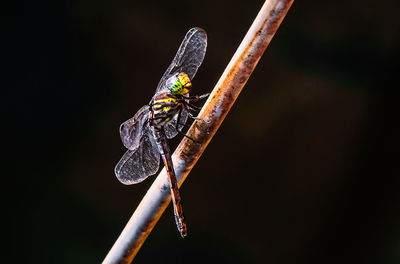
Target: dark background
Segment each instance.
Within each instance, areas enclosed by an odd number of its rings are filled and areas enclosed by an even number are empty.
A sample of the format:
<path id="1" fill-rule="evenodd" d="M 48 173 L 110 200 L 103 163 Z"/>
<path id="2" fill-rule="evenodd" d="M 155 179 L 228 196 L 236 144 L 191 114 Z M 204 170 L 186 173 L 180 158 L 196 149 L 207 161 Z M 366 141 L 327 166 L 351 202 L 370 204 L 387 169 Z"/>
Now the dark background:
<path id="1" fill-rule="evenodd" d="M 188 239 L 181 240 L 174 223 L 172 208 L 168 208 L 137 256 L 136 263 L 272 263 L 400 263 L 400 242 L 398 136 L 397 98 L 392 91 L 399 86 L 393 82 L 398 69 L 399 25 L 397 1 L 330 1 L 295 1 L 287 16 L 231 111 L 183 186 L 182 193 L 189 231 Z M 208 50 L 203 64 L 193 82 L 193 95 L 211 91 L 262 5 L 263 1 L 103 1 L 83 0 L 79 1 L 18 2 L 3 8 L 5 30 L 3 56 L 2 116 L 3 120 L 3 198 L 4 208 L 3 243 L 7 244 L 4 263 L 98 263 L 102 261 L 152 182 L 153 177 L 138 185 L 124 186 L 114 176 L 113 169 L 124 151 L 118 133 L 119 124 L 129 118 L 152 97 L 159 79 L 172 59 L 187 30 L 194 26 L 204 27 L 208 34 Z M 179 140 L 172 140 L 171 145 L 176 146 Z"/>

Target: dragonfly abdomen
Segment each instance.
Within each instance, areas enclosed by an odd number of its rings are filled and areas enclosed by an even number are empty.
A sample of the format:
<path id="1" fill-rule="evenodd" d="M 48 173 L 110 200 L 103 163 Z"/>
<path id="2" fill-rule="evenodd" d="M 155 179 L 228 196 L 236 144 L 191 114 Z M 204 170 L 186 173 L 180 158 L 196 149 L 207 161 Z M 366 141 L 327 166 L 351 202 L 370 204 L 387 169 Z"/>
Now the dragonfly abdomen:
<path id="1" fill-rule="evenodd" d="M 171 196 L 174 207 L 174 213 L 176 224 L 180 233 L 182 237 L 186 237 L 187 233 L 187 229 L 185 219 L 183 212 L 182 204 L 177 181 L 174 169 L 170 151 L 168 144 L 167 145 L 165 134 L 163 130 L 159 130 L 153 126 L 152 132 L 160 154 L 163 160 L 168 176 L 169 181 L 171 188 Z"/>

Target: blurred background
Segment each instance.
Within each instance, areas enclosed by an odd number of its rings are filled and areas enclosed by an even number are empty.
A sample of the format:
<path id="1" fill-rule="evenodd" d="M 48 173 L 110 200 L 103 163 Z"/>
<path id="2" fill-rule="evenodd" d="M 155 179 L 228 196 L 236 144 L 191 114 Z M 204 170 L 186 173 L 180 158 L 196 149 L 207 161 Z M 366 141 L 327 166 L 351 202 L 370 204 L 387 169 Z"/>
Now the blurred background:
<path id="1" fill-rule="evenodd" d="M 136 263 L 232 263 L 400 263 L 400 236 L 398 138 L 396 106 L 398 102 L 392 90 L 398 86 L 394 80 L 398 62 L 399 36 L 398 1 L 349 0 L 345 2 L 329 1 L 295 1 L 289 12 L 231 111 L 181 189 L 189 231 L 188 239 L 181 239 L 176 229 L 170 205 L 135 259 Z M 3 10 L 6 24 L 2 60 L 5 66 L 2 98 L 3 136 L 3 201 L 6 206 L 4 241 L 7 245 L 4 263 L 101 263 L 154 179 L 150 178 L 139 185 L 124 186 L 114 177 L 113 168 L 125 151 L 118 134 L 119 125 L 150 100 L 159 80 L 175 54 L 187 30 L 194 26 L 202 27 L 208 32 L 208 50 L 204 61 L 193 82 L 193 94 L 203 94 L 212 90 L 264 2 L 236 0 L 230 1 L 104 1 L 82 0 L 78 1 L 31 1 L 6 5 Z M 180 139 L 170 141 L 175 148 Z"/>

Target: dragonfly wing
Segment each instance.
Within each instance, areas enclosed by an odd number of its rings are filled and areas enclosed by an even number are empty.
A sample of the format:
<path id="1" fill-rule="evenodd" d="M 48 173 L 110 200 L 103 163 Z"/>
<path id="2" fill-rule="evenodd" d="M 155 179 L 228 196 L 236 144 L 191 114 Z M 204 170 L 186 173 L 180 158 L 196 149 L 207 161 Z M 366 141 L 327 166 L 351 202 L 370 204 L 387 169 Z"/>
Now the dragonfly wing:
<path id="1" fill-rule="evenodd" d="M 165 134 L 168 139 L 174 138 L 178 133 L 178 132 L 176 129 L 176 125 L 178 121 L 178 115 L 179 114 L 175 115 L 173 119 L 164 126 L 164 128 Z M 179 127 L 179 130 L 182 130 L 184 124 L 186 123 L 188 115 L 187 111 L 184 107 L 181 112 L 181 114 L 178 127 Z"/>
<path id="2" fill-rule="evenodd" d="M 115 174 L 119 181 L 124 184 L 128 185 L 138 183 L 142 181 L 148 177 L 148 176 L 153 175 L 158 171 L 159 167 L 160 159 L 160 155 L 157 146 L 151 133 L 148 128 L 145 133 L 140 140 L 139 145 L 136 149 L 127 151 L 118 163 L 115 168 Z"/>
<path id="3" fill-rule="evenodd" d="M 120 136 L 124 146 L 130 150 L 134 150 L 138 147 L 146 126 L 148 126 L 149 112 L 149 106 L 145 105 L 135 115 L 135 116 L 121 124 L 120 129 Z"/>
<path id="4" fill-rule="evenodd" d="M 161 91 L 169 88 L 166 85 L 166 80 L 172 75 L 178 72 L 183 72 L 187 74 L 191 80 L 193 79 L 204 58 L 206 50 L 207 44 L 207 35 L 205 31 L 200 28 L 196 27 L 189 30 L 186 35 L 179 48 L 177 53 L 174 58 L 172 62 L 167 69 L 161 79 L 157 87 L 156 94 Z"/>

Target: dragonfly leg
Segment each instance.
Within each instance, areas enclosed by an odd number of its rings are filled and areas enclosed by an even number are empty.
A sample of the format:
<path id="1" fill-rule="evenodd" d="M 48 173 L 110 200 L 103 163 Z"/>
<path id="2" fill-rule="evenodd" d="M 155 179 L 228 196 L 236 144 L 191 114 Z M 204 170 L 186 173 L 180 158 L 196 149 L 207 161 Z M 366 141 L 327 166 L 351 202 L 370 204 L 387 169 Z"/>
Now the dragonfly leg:
<path id="1" fill-rule="evenodd" d="M 191 110 L 194 111 L 198 111 L 202 108 L 195 105 L 188 103 L 186 103 L 185 106 Z"/>
<path id="2" fill-rule="evenodd" d="M 180 129 L 177 127 L 176 130 L 178 133 L 179 134 L 189 139 L 193 142 L 198 144 L 200 143 L 191 137 L 187 135 L 183 132 L 182 133 L 182 128 Z M 190 126 L 190 125 L 179 123 L 177 121 L 177 126 L 179 125 L 179 126 L 187 128 L 191 127 Z"/>
<path id="3" fill-rule="evenodd" d="M 189 110 L 188 112 L 190 113 L 191 112 L 189 111 L 197 112 L 201 110 L 201 107 L 199 107 L 190 103 L 186 101 L 183 101 L 183 104 L 186 109 Z M 193 115 L 190 116 L 193 117 Z"/>
<path id="4" fill-rule="evenodd" d="M 211 94 L 209 93 L 206 94 L 193 96 L 184 97 L 185 100 L 189 100 L 188 101 L 184 101 L 185 106 L 189 108 L 191 110 L 198 111 L 202 108 L 192 104 L 190 101 L 196 102 L 205 98 L 209 96 Z"/>
<path id="5" fill-rule="evenodd" d="M 180 123 L 182 110 L 184 108 L 180 108 L 178 112 L 177 120 L 175 128 L 178 133 L 178 134 L 182 135 L 187 138 L 194 142 L 195 143 L 199 143 L 195 141 L 192 137 L 188 136 L 184 133 L 182 131 L 183 126 L 187 128 L 191 126 L 184 124 Z M 181 125 L 182 128 L 180 128 Z M 189 111 L 188 112 L 189 114 Z"/>
<path id="6" fill-rule="evenodd" d="M 192 101 L 198 101 L 208 97 L 210 94 L 211 93 L 207 93 L 202 95 L 199 96 L 199 95 L 184 97 L 184 98 L 189 100 Z"/>
<path id="7" fill-rule="evenodd" d="M 176 131 L 181 135 L 182 135 L 187 138 L 191 140 L 193 142 L 197 144 L 199 144 L 201 143 L 197 141 L 191 137 L 182 132 L 178 130 Z"/>
<path id="8" fill-rule="evenodd" d="M 197 117 L 193 116 L 193 115 L 189 110 L 188 112 L 188 116 L 194 120 L 201 121 L 206 123 L 210 123 L 209 122 L 202 118 Z"/>

